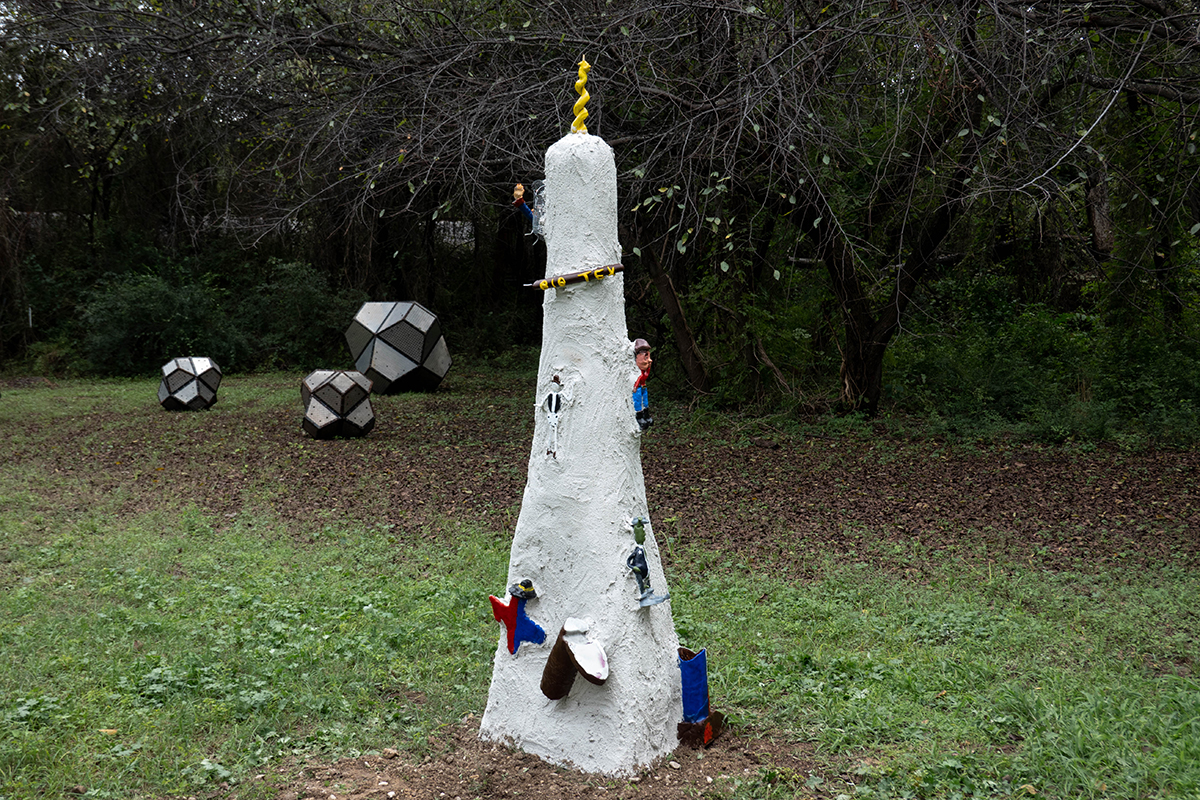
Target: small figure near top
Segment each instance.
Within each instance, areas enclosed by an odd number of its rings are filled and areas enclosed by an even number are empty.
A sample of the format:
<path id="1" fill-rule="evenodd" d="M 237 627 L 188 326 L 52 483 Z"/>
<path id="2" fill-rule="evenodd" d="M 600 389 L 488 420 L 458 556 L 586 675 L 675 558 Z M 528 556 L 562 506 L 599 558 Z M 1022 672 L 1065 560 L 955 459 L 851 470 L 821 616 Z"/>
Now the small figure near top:
<path id="1" fill-rule="evenodd" d="M 531 186 L 532 195 L 527 202 L 525 195 L 526 189 L 523 183 L 517 183 L 513 190 L 513 206 L 518 208 L 532 224 L 530 233 L 535 236 L 542 236 L 542 220 L 545 208 L 544 199 L 544 180 L 535 180 Z"/>
<path id="2" fill-rule="evenodd" d="M 640 373 L 634 385 L 633 394 L 633 401 L 637 420 L 640 427 L 643 431 L 649 428 L 654 422 L 648 407 L 648 392 L 645 385 L 653 362 L 650 345 L 645 339 L 639 338 L 634 341 L 635 360 Z"/>
<path id="3" fill-rule="evenodd" d="M 519 209 L 531 222 L 533 218 L 532 210 L 526 202 L 524 198 L 525 188 L 522 183 L 517 183 L 514 188 L 513 193 L 513 205 Z"/>
<path id="4" fill-rule="evenodd" d="M 562 384 L 560 378 L 556 373 L 551 380 L 553 385 L 542 403 L 547 415 L 547 420 L 550 428 L 547 455 L 556 458 L 557 454 L 557 429 L 562 408 L 562 398 L 561 394 Z"/>

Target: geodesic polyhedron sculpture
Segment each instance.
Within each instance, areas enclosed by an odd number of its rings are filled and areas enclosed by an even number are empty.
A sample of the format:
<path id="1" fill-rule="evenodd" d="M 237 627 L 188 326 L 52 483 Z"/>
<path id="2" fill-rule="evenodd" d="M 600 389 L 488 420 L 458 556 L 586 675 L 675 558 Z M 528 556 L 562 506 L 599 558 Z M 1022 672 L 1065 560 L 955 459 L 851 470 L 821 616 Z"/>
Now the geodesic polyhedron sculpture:
<path id="1" fill-rule="evenodd" d="M 207 409 L 216 403 L 218 390 L 222 377 L 221 369 L 213 359 L 203 357 L 179 357 L 171 360 L 161 368 L 162 377 L 158 391 L 159 402 L 165 409 L 174 411 Z"/>
<path id="2" fill-rule="evenodd" d="M 372 430 L 375 424 L 375 418 L 370 402 L 371 381 L 359 372 L 349 371 L 316 370 L 303 379 L 301 386 L 301 396 L 304 412 L 302 427 L 309 436 L 316 439 L 328 439 L 336 436 L 349 437 L 364 436 Z"/>
<path id="3" fill-rule="evenodd" d="M 437 316 L 419 304 L 412 302 L 366 302 L 359 310 L 345 335 L 357 369 L 372 381 L 373 391 L 379 394 L 389 394 L 404 391 L 434 391 L 450 368 L 452 361 Z"/>

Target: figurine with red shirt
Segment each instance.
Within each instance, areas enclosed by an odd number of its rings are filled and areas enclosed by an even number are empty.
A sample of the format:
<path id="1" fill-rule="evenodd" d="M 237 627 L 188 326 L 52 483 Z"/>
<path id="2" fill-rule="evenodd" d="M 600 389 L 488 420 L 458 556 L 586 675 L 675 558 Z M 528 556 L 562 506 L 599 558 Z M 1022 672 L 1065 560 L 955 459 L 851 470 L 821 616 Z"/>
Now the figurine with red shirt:
<path id="1" fill-rule="evenodd" d="M 647 429 L 654 423 L 648 405 L 648 395 L 646 384 L 653 361 L 651 354 L 651 347 L 645 339 L 639 338 L 633 342 L 636 364 L 641 373 L 635 382 L 632 396 L 638 424 L 643 431 Z"/>

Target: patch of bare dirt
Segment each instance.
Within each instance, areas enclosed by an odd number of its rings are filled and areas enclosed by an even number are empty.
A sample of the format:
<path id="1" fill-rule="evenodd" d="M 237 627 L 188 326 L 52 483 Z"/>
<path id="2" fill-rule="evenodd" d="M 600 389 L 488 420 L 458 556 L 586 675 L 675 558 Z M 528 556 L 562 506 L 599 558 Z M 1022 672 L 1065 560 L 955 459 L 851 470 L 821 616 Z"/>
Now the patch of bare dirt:
<path id="1" fill-rule="evenodd" d="M 1123 451 L 1109 447 L 1086 453 L 1032 444 L 974 449 L 890 438 L 808 436 L 732 428 L 686 436 L 672 428 L 671 407 L 656 411 L 656 424 L 641 440 L 649 506 L 658 534 L 785 562 L 794 576 L 812 576 L 823 559 L 858 562 L 911 574 L 949 556 L 984 565 L 1019 562 L 1054 570 L 1163 561 L 1200 565 L 1200 452 L 1192 450 Z M 296 409 L 265 408 L 247 401 L 195 414 L 166 413 L 149 397 L 144 411 L 131 418 L 98 412 L 45 429 L 26 425 L 41 445 L 9 453 L 11 463 L 39 462 L 74 489 L 75 502 L 118 497 L 130 513 L 186 498 L 219 518 L 232 518 L 244 509 L 271 511 L 303 536 L 327 523 L 349 519 L 388 525 L 417 536 L 431 519 L 460 518 L 511 533 L 520 504 L 533 430 L 533 405 L 525 387 L 463 385 L 448 378 L 436 395 L 424 399 L 375 397 L 377 428 L 363 440 L 313 441 L 301 431 L 298 388 Z"/>
<path id="2" fill-rule="evenodd" d="M 239 794 L 255 793 L 256 783 L 279 800 L 473 800 L 477 798 L 522 798 L 526 800 L 563 800 L 567 798 L 606 798 L 610 800 L 675 800 L 686 797 L 727 797 L 737 781 L 761 781 L 760 769 L 767 764 L 777 774 L 805 775 L 814 766 L 804 746 L 726 733 L 705 750 L 680 749 L 660 763 L 627 778 L 607 778 L 552 766 L 530 755 L 478 740 L 478 718 L 468 718 L 434 742 L 434 753 L 416 762 L 391 749 L 375 756 L 346 759 L 333 764 L 309 765 L 290 773 L 287 767 L 275 774 L 263 774 L 239 790 Z"/>

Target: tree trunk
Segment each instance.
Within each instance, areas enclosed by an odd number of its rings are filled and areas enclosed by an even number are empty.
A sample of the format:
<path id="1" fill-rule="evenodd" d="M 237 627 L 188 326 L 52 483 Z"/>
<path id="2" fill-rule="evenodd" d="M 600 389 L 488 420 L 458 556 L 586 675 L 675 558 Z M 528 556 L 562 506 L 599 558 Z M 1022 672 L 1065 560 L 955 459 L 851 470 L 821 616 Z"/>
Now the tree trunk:
<path id="1" fill-rule="evenodd" d="M 1092 165 L 1088 172 L 1086 198 L 1086 211 L 1090 230 L 1093 255 L 1097 262 L 1102 262 L 1111 256 L 1115 243 L 1105 168 L 1101 162 Z"/>
<path id="2" fill-rule="evenodd" d="M 657 256 L 649 252 L 645 252 L 646 262 L 649 267 L 652 280 L 657 289 L 666 314 L 670 322 L 679 354 L 690 384 L 696 391 L 706 391 L 708 386 L 708 377 L 694 336 L 688 323 L 670 275 L 662 268 Z"/>
<path id="3" fill-rule="evenodd" d="M 882 392 L 883 357 L 886 351 L 886 344 L 877 342 L 848 342 L 843 356 L 841 368 L 842 400 L 848 407 L 873 417 L 877 414 Z"/>
<path id="4" fill-rule="evenodd" d="M 18 221 L 14 212 L 7 201 L 10 196 L 6 188 L 0 195 L 5 201 L 0 207 L 0 357 L 6 357 L 27 347 L 29 343 L 28 314 L 22 314 L 24 294 L 22 277 L 20 268 L 25 226 Z"/>
<path id="5" fill-rule="evenodd" d="M 1178 279 L 1178 267 L 1173 256 L 1174 252 L 1169 235 L 1163 235 L 1154 251 L 1154 277 L 1161 295 L 1163 323 L 1165 332 L 1170 339 L 1178 339 L 1184 327 L 1183 319 L 1184 307 L 1182 300 L 1180 283 Z"/>

